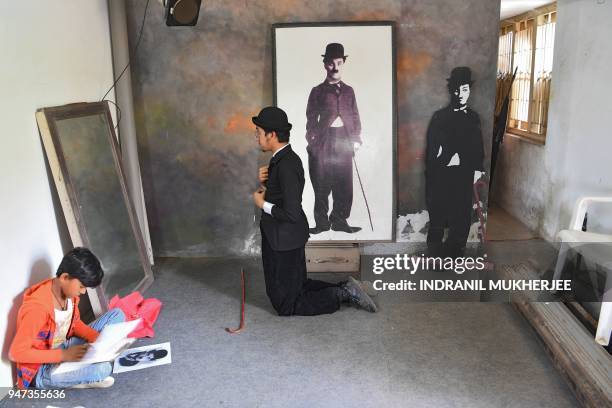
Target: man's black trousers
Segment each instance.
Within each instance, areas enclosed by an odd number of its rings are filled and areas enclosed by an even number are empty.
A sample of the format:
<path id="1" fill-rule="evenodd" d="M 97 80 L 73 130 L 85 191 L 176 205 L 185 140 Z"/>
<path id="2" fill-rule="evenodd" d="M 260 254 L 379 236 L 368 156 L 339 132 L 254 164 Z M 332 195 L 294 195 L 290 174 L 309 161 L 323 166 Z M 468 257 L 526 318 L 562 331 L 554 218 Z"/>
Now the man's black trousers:
<path id="1" fill-rule="evenodd" d="M 428 209 L 430 221 L 427 238 L 428 247 L 433 256 L 461 256 L 466 245 L 472 220 L 473 171 L 467 171 L 450 167 L 441 170 L 432 180 L 432 185 L 427 187 L 431 190 L 431 196 L 428 200 Z M 445 227 L 448 227 L 448 235 L 444 244 L 442 242 Z"/>
<path id="2" fill-rule="evenodd" d="M 352 161 L 354 153 L 354 149 L 346 131 L 345 127 L 335 128 L 329 127 L 324 138 L 313 146 L 309 146 L 309 173 L 315 195 L 314 214 L 316 226 L 326 228 L 335 221 L 345 221 L 350 215 L 353 198 L 353 176 Z M 333 202 L 333 208 L 329 216 L 329 196 L 331 192 Z"/>
<path id="3" fill-rule="evenodd" d="M 308 279 L 306 274 L 305 247 L 287 251 L 276 251 L 271 248 L 262 230 L 262 257 L 266 288 L 266 292 L 275 310 L 280 316 L 299 315 L 315 315 L 332 313 L 340 309 L 340 302 L 338 294 L 338 285 L 326 282 Z"/>

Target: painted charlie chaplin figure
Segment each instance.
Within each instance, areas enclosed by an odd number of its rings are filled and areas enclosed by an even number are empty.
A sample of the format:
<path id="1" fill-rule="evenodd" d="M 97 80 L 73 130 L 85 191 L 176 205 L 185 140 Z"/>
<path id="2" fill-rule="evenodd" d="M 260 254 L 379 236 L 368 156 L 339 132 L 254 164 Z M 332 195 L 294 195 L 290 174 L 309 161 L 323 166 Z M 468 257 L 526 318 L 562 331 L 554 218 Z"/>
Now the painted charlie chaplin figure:
<path id="1" fill-rule="evenodd" d="M 336 284 L 308 279 L 306 275 L 305 246 L 309 236 L 307 220 L 301 205 L 303 189 L 305 183 L 303 166 L 299 157 L 291 148 L 289 144 L 290 131 L 292 127 L 284 111 L 275 107 L 266 107 L 252 120 L 256 127 L 256 139 L 263 152 L 273 152 L 269 165 L 259 168 L 258 178 L 262 186 L 252 194 L 256 206 L 263 210 L 260 225 L 262 240 L 262 258 L 267 295 L 278 314 L 282 316 L 295 315 L 316 315 L 336 312 L 343 302 L 373 312 L 377 311 L 375 304 L 362 288 L 359 282 L 352 278 L 347 282 Z"/>
<path id="2" fill-rule="evenodd" d="M 341 80 L 343 67 L 348 55 L 344 55 L 344 45 L 337 43 L 331 43 L 326 46 L 325 54 L 321 55 L 326 73 L 325 80 L 311 90 L 308 100 L 306 112 L 307 119 L 306 128 L 307 149 L 309 160 L 309 173 L 315 196 L 314 215 L 316 226 L 310 229 L 310 234 L 316 234 L 330 229 L 350 233 L 358 232 L 362 228 L 349 225 L 347 221 L 351 212 L 353 197 L 353 157 L 355 152 L 361 145 L 361 123 L 353 88 Z M 333 209 L 329 214 L 329 196 L 331 192 L 333 200 Z"/>
<path id="3" fill-rule="evenodd" d="M 427 242 L 430 253 L 435 256 L 461 256 L 465 248 L 471 224 L 473 182 L 482 175 L 484 152 L 480 120 L 479 115 L 467 106 L 473 82 L 470 67 L 457 67 L 452 70 L 451 76 L 447 78 L 450 101 L 448 106 L 435 112 L 431 119 L 427 132 L 426 163 L 426 202 L 429 213 L 430 221 Z M 449 229 L 446 241 L 442 243 L 445 226 Z"/>

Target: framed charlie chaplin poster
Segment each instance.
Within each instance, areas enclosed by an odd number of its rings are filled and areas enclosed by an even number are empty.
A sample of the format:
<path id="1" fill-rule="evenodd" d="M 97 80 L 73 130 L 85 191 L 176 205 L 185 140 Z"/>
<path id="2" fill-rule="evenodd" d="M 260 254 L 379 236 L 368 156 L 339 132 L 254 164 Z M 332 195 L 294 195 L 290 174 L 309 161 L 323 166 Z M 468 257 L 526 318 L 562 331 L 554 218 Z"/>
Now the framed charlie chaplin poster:
<path id="1" fill-rule="evenodd" d="M 393 241 L 395 234 L 395 144 L 396 137 L 394 25 L 390 22 L 321 23 L 277 24 L 273 26 L 274 62 L 274 87 L 275 105 L 286 111 L 293 126 L 290 137 L 292 148 L 302 159 L 306 179 L 302 204 L 310 225 L 310 242 L 352 242 Z"/>

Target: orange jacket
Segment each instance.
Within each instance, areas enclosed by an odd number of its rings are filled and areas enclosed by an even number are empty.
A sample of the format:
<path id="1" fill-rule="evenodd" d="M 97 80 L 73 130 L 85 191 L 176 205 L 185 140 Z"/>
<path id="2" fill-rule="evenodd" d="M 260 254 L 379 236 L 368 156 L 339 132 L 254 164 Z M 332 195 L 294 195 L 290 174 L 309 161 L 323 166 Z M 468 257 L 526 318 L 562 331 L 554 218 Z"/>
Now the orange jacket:
<path id="1" fill-rule="evenodd" d="M 61 348 L 51 349 L 53 338 L 56 329 L 53 296 L 51 291 L 52 279 L 48 279 L 31 287 L 25 291 L 22 304 L 18 313 L 16 325 L 16 333 L 9 351 L 9 358 L 16 363 L 17 373 L 17 384 L 19 388 L 28 388 L 35 377 L 41 364 L 61 362 L 62 352 Z M 78 307 L 79 297 L 72 299 L 74 307 L 71 324 L 67 334 L 67 338 L 75 336 L 82 338 L 89 342 L 94 342 L 100 333 L 91 328 L 81 321 Z"/>

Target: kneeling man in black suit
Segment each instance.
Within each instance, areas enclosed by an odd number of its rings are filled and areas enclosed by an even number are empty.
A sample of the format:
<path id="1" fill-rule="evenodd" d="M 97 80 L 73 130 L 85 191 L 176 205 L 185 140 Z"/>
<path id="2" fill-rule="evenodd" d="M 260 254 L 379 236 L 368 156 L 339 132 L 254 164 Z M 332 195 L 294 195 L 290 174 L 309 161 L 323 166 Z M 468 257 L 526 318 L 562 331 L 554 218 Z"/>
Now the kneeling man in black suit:
<path id="1" fill-rule="evenodd" d="M 305 246 L 309 236 L 308 222 L 301 205 L 303 189 L 305 181 L 302 163 L 298 155 L 292 151 L 289 141 L 291 125 L 284 110 L 274 107 L 266 107 L 252 120 L 256 127 L 256 137 L 261 150 L 265 152 L 274 152 L 269 164 L 259 169 L 259 180 L 262 185 L 253 195 L 254 203 L 263 210 L 260 225 L 262 240 L 262 258 L 267 294 L 274 308 L 280 316 L 297 315 L 316 315 L 336 312 L 343 302 L 372 312 L 376 312 L 376 305 L 362 288 L 359 282 L 351 277 L 349 281 L 336 284 L 308 279 L 306 271 Z"/>

